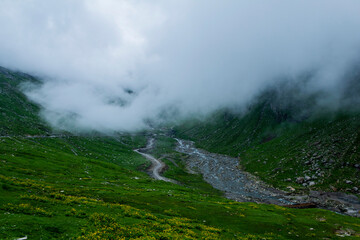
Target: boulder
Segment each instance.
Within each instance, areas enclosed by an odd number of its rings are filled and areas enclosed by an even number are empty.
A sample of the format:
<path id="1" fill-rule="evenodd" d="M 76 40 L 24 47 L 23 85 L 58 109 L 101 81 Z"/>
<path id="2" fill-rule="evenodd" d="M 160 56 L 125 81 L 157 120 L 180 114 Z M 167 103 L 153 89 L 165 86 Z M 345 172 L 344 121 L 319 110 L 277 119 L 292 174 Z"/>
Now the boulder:
<path id="1" fill-rule="evenodd" d="M 313 181 L 312 181 L 308 183 L 308 187 L 309 185 L 310 187 L 315 185 L 317 184 Z"/>
<path id="2" fill-rule="evenodd" d="M 299 185 L 300 184 L 304 183 L 304 178 L 302 177 L 298 177 L 297 179 L 296 177 L 296 181 Z"/>
<path id="3" fill-rule="evenodd" d="M 292 192 L 296 191 L 294 190 L 296 189 L 290 186 L 287 186 L 287 189 Z"/>

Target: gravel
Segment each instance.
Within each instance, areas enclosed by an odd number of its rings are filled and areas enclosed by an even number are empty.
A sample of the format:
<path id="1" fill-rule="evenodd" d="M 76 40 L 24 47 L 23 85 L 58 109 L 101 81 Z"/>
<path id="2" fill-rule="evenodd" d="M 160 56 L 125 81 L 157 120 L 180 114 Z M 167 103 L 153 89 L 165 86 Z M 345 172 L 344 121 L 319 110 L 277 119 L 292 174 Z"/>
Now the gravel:
<path id="1" fill-rule="evenodd" d="M 211 153 L 204 150 L 195 148 L 193 142 L 177 139 L 178 143 L 176 151 L 187 154 L 189 157 L 184 160 L 189 172 L 202 174 L 205 181 L 212 185 L 216 189 L 223 191 L 226 197 L 233 200 L 243 202 L 252 202 L 273 204 L 280 205 L 284 205 L 300 203 L 307 203 L 311 202 L 316 204 L 320 208 L 327 209 L 339 213 L 356 217 L 360 217 L 360 202 L 358 197 L 354 195 L 337 192 L 331 192 L 311 191 L 306 195 L 300 195 L 293 193 L 296 190 L 290 186 L 288 188 L 289 192 L 280 191 L 264 183 L 254 176 L 239 169 L 238 164 L 238 159 L 218 154 Z M 296 182 L 312 187 L 317 183 L 310 181 L 313 177 L 306 176 L 296 178 Z M 355 187 L 351 189 L 356 193 L 359 189 Z"/>

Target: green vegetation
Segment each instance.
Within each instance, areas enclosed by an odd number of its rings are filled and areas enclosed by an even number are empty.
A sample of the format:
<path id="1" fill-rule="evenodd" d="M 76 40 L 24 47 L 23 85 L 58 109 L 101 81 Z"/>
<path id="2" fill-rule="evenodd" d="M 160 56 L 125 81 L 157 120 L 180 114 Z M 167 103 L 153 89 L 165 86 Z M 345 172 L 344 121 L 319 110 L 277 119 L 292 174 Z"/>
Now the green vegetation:
<path id="1" fill-rule="evenodd" d="M 9 135 L 22 135 L 27 134 L 31 135 L 44 134 L 48 133 L 51 129 L 39 118 L 38 114 L 40 110 L 39 106 L 36 105 L 28 100 L 25 95 L 21 92 L 19 86 L 25 83 L 40 84 L 40 82 L 31 76 L 21 73 L 17 73 L 0 67 L 0 136 Z"/>
<path id="2" fill-rule="evenodd" d="M 12 239 L 26 235 L 34 239 L 45 238 L 113 239 L 130 238 L 146 238 L 151 236 L 155 239 L 169 239 L 173 238 L 190 239 L 206 238 L 210 239 L 227 238 L 252 239 L 284 239 L 302 237 L 315 239 L 334 236 L 337 231 L 349 229 L 355 233 L 360 231 L 360 220 L 353 218 L 339 215 L 323 210 L 314 209 L 304 210 L 288 209 L 272 205 L 260 205 L 252 203 L 238 203 L 222 198 L 219 193 L 204 183 L 200 184 L 201 178 L 195 175 L 187 175 L 188 181 L 179 185 L 153 180 L 147 174 L 134 170 L 145 165 L 146 160 L 131 150 L 145 143 L 140 138 L 133 139 L 132 145 L 124 145 L 115 139 L 102 137 L 87 138 L 81 137 L 43 138 L 30 139 L 18 137 L 14 138 L 2 138 L 0 146 L 1 157 L 0 178 L 1 185 L 0 192 L 0 220 L 1 224 L 0 239 Z M 168 177 L 175 177 L 179 181 L 185 179 L 180 166 L 178 170 L 169 170 Z M 126 141 L 130 142 L 131 136 L 125 136 Z"/>
<path id="3" fill-rule="evenodd" d="M 145 135 L 77 136 L 66 134 L 52 136 L 48 127 L 37 118 L 39 108 L 27 101 L 24 95 L 16 89 L 16 82 L 11 87 L 6 95 L 1 95 L 1 109 L 7 113 L 5 118 L 1 118 L 0 157 L 0 239 L 14 239 L 26 236 L 30 239 L 258 239 L 336 239 L 343 235 L 351 235 L 349 239 L 359 238 L 360 220 L 319 209 L 289 209 L 278 206 L 252 203 L 239 203 L 223 198 L 219 192 L 203 181 L 201 176 L 187 173 L 182 162 L 184 156 L 173 151 L 174 141 L 164 136 L 159 136 L 153 154 L 163 159 L 170 166 L 164 175 L 179 181 L 180 185 L 153 180 L 144 172 L 150 163 L 132 150 L 146 145 Z M 1 73 L 1 81 L 10 81 L 7 74 Z M 10 72 L 11 77 L 21 79 L 21 74 Z M 10 99 L 17 94 L 22 101 Z M 11 116 L 14 122 L 8 122 Z M 24 118 L 18 116 L 30 116 Z"/>
<path id="4" fill-rule="evenodd" d="M 215 189 L 209 184 L 204 181 L 201 174 L 191 174 L 186 170 L 185 161 L 188 156 L 184 154 L 177 152 L 174 150 L 176 146 L 176 141 L 172 138 L 164 136 L 157 136 L 156 139 L 156 143 L 154 148 L 150 153 L 162 161 L 167 165 L 167 170 L 162 174 L 166 177 L 177 181 L 181 184 L 183 184 L 190 188 L 195 189 L 202 191 L 209 192 L 218 196 L 224 195 L 219 191 Z"/>
<path id="5" fill-rule="evenodd" d="M 218 112 L 205 122 L 197 121 L 188 122 L 176 128 L 176 134 L 180 137 L 195 140 L 197 147 L 210 151 L 239 157 L 240 167 L 258 176 L 263 180 L 273 185 L 284 189 L 289 185 L 299 190 L 303 190 L 307 187 L 296 181 L 297 178 L 308 176 L 315 184 L 310 189 L 347 191 L 357 193 L 352 188 L 360 185 L 359 174 L 360 168 L 360 114 L 356 112 L 324 112 L 301 121 L 281 119 L 285 114 L 275 110 L 266 103 L 255 105 L 246 114 L 240 115 L 233 114 L 226 111 Z"/>

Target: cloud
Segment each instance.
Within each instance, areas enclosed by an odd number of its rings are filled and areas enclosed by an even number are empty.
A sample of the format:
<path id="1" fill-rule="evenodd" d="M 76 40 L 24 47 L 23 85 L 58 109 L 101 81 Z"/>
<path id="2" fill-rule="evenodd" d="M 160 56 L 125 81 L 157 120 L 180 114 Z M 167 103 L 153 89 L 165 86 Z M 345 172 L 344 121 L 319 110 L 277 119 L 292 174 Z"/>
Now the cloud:
<path id="1" fill-rule="evenodd" d="M 209 112 L 223 106 L 246 104 L 260 91 L 282 76 L 293 79 L 307 71 L 316 72 L 309 85 L 311 92 L 320 90 L 336 94 L 350 65 L 358 59 L 360 47 L 360 17 L 357 11 L 360 7 L 360 2 L 354 0 L 340 1 L 330 0 L 308 1 L 228 1 L 203 0 L 195 1 L 185 0 L 179 1 L 95 0 L 91 1 L 19 0 L 3 0 L 0 4 L 0 25 L 1 29 L 0 48 L 0 65 L 34 74 L 45 80 L 43 87 L 26 91 L 29 97 L 44 107 L 42 114 L 52 125 L 71 130 L 97 130 L 104 131 L 141 129 L 148 119 L 154 119 L 168 111 L 175 113 L 177 117 Z"/>

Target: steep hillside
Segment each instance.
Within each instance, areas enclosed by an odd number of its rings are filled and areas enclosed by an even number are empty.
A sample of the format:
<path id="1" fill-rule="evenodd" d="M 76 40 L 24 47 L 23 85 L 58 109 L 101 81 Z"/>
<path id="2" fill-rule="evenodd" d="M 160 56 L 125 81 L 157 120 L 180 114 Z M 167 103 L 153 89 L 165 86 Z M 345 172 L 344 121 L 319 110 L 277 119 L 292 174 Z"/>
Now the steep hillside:
<path id="1" fill-rule="evenodd" d="M 360 173 L 360 111 L 345 110 L 340 111 L 311 109 L 312 99 L 299 100 L 299 103 L 279 105 L 278 96 L 274 93 L 265 92 L 257 103 L 252 105 L 245 113 L 237 114 L 227 110 L 220 111 L 214 114 L 205 121 L 189 121 L 174 129 L 178 136 L 196 141 L 197 146 L 214 152 L 231 155 L 239 158 L 240 167 L 259 176 L 264 180 L 278 187 L 285 188 L 308 189 L 317 189 L 358 193 L 360 185 L 359 177 Z"/>
<path id="2" fill-rule="evenodd" d="M 21 91 L 19 86 L 23 83 L 30 82 L 40 84 L 40 81 L 31 76 L 23 73 L 13 71 L 0 67 L 0 115 L 1 113 L 0 122 L 0 135 L 32 135 L 45 134 L 50 131 L 48 126 L 40 119 L 38 115 L 40 108 L 36 105 L 28 100 L 25 95 Z"/>

